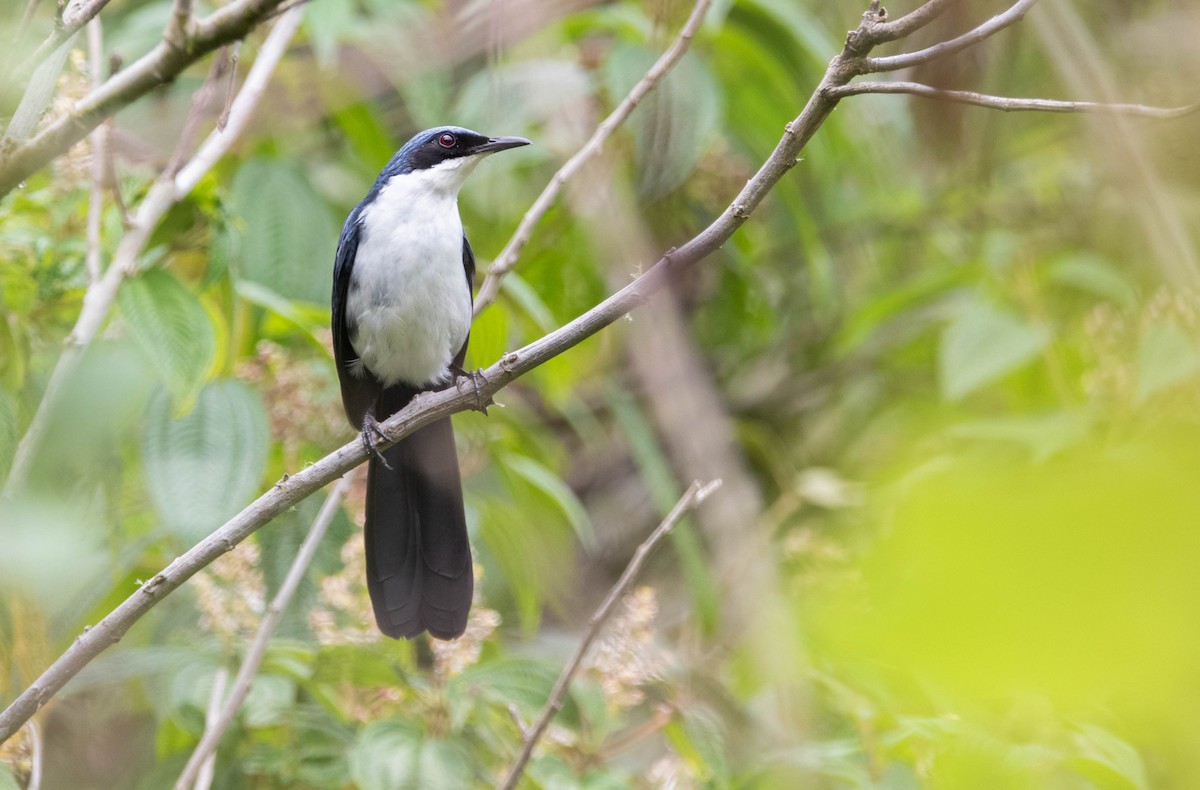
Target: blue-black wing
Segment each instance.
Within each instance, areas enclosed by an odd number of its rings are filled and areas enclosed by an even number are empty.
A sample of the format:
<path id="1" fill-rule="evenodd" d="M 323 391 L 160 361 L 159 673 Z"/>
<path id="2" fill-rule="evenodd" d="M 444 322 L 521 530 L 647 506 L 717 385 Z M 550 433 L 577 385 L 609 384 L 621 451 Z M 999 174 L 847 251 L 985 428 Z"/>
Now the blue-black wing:
<path id="1" fill-rule="evenodd" d="M 362 231 L 361 216 L 362 204 L 358 205 L 350 214 L 343 227 L 336 254 L 333 275 L 332 302 L 332 322 L 333 348 L 346 416 L 354 428 L 361 429 L 364 415 L 374 403 L 381 389 L 379 382 L 366 370 L 358 366 L 361 376 L 355 375 L 351 368 L 359 359 L 350 339 L 354 326 L 346 314 L 349 285 Z"/>
<path id="2" fill-rule="evenodd" d="M 463 262 L 468 291 L 471 297 L 471 302 L 473 307 L 473 292 L 476 266 L 473 251 L 465 234 L 463 240 Z M 468 333 L 459 351 L 454 358 L 453 364 L 461 370 L 464 363 L 470 334 L 468 329 Z"/>

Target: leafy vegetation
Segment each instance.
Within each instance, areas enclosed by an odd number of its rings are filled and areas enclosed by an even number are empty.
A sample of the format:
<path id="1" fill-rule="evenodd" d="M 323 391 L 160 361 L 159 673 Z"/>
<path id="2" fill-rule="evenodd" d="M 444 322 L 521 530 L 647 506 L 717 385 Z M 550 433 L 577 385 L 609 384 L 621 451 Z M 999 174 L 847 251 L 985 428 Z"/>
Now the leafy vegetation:
<path id="1" fill-rule="evenodd" d="M 1197 577 L 1200 360 L 1198 117 L 1166 122 L 996 112 L 899 97 L 846 98 L 795 167 L 732 241 L 655 302 L 504 390 L 501 408 L 455 418 L 480 585 L 468 635 L 456 643 L 385 641 L 373 631 L 363 583 L 359 483 L 326 538 L 216 759 L 213 788 L 494 787 L 596 607 L 633 551 L 696 476 L 723 476 L 726 485 L 673 536 L 592 653 L 522 780 L 527 788 L 1194 788 L 1200 781 L 1192 700 L 1200 693 Z M 315 0 L 244 141 L 159 224 L 105 327 L 62 392 L 24 492 L 0 506 L 0 701 L 13 699 L 86 627 L 268 486 L 354 437 L 343 418 L 328 343 L 327 293 L 338 224 L 411 132 L 447 121 L 537 142 L 482 166 L 459 201 L 482 270 L 541 188 L 669 42 L 692 4 L 674 1 L 528 5 Z M 727 0 L 716 4 L 690 52 L 541 223 L 498 302 L 475 321 L 469 364 L 483 366 L 584 311 L 722 211 L 806 101 L 866 3 Z M 233 673 L 319 506 L 315 498 L 283 516 L 169 598 L 66 688 L 39 717 L 46 787 L 171 787 L 203 731 L 214 685 Z M 1003 95 L 1193 102 L 1200 18 L 1171 3 L 1101 1 L 1041 4 L 1021 25 L 919 76 L 930 83 Z M 90 147 L 84 142 L 0 201 L 0 474 L 7 473 L 86 293 Z M 136 206 L 173 148 L 207 62 L 116 116 L 115 189 Z M 105 55 L 132 60 L 159 41 L 169 1 L 115 2 L 103 12 Z M 0 37 L 32 48 L 51 26 L 52 4 L 41 3 L 21 34 L 22 2 L 0 10 Z M 946 39 L 1001 6 L 961 3 L 904 49 Z M 0 787 L 20 786 L 30 761 L 28 730 L 0 748 Z M 123 233 L 122 206 L 105 194 L 100 251 L 109 262 Z M 67 99 L 83 94 L 86 61 L 71 57 L 57 90 Z M 22 86 L 2 84 L 0 118 L 14 114 Z M 242 45 L 240 71 L 255 58 L 261 31 Z"/>

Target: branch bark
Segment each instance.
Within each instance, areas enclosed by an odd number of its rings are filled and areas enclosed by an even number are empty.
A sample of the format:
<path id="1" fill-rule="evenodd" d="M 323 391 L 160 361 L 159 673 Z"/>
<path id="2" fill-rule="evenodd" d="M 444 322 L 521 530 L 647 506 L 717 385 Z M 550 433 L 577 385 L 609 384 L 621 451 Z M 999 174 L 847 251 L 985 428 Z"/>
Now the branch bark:
<path id="1" fill-rule="evenodd" d="M 705 484 L 694 481 L 676 505 L 645 541 L 640 544 L 621 576 L 590 619 L 588 628 L 575 652 L 560 674 L 538 719 L 533 726 L 525 730 L 521 749 L 500 786 L 501 790 L 511 790 L 516 787 L 537 743 L 564 703 L 567 691 L 587 652 L 618 604 L 631 587 L 646 559 L 661 540 L 666 537 L 686 513 L 698 506 L 722 484 L 719 479 Z"/>
<path id="2" fill-rule="evenodd" d="M 1126 115 L 1160 119 L 1174 119 L 1200 111 L 1200 103 L 1170 108 L 1155 107 L 1138 104 L 1003 97 L 966 91 L 940 89 L 919 83 L 899 82 L 860 82 L 829 89 L 828 96 L 838 99 L 853 95 L 872 94 L 908 94 L 941 101 L 974 105 L 1007 112 L 1026 111 L 1057 113 L 1084 113 Z"/>
<path id="3" fill-rule="evenodd" d="M 268 646 L 287 606 L 312 562 L 320 543 L 338 510 L 353 479 L 352 471 L 342 478 L 329 494 L 313 522 L 280 588 L 271 602 L 252 643 L 239 669 L 228 697 L 221 706 L 214 706 L 201 739 L 175 784 L 175 790 L 187 790 L 198 785 L 224 734 L 232 722 L 237 711 L 249 693 Z"/>
<path id="4" fill-rule="evenodd" d="M 873 73 L 898 70 L 933 61 L 956 53 L 985 40 L 1000 31 L 1020 21 L 1037 0 L 1020 0 L 1005 11 L 964 34 L 955 38 L 915 52 L 879 58 L 866 58 L 862 65 L 863 73 Z M 876 37 L 892 35 L 892 31 L 884 29 L 887 32 L 877 32 L 877 36 L 872 38 L 875 44 L 892 39 Z M 923 8 L 913 13 L 918 14 L 931 3 L 927 3 Z M 945 5 L 937 11 L 944 10 Z"/>
<path id="5" fill-rule="evenodd" d="M 611 135 L 629 116 L 641 101 L 682 58 L 703 21 L 711 4 L 711 0 L 697 0 L 688 19 L 671 45 L 612 112 L 596 129 L 588 140 L 555 174 L 524 216 L 510 240 L 488 267 L 485 279 L 478 291 L 474 305 L 474 315 L 478 315 L 496 300 L 502 278 L 515 267 L 520 253 L 530 239 L 535 226 L 549 210 L 566 184 L 591 158 L 597 154 Z"/>
<path id="6" fill-rule="evenodd" d="M 32 138 L 0 154 L 0 198 L 91 132 L 102 121 L 155 88 L 172 81 L 186 68 L 220 46 L 243 37 L 272 14 L 285 0 L 234 0 L 208 17 L 191 23 L 191 30 L 182 46 L 163 40 L 147 54 L 109 79 L 101 86 L 76 103 L 71 112 L 48 126 Z"/>
<path id="7" fill-rule="evenodd" d="M 263 45 L 233 106 L 225 131 L 214 131 L 177 175 L 168 168 L 156 180 L 135 212 L 131 226 L 119 243 L 112 262 L 102 276 L 86 290 L 80 315 L 65 343 L 63 352 L 55 366 L 37 410 L 18 446 L 0 499 L 10 498 L 21 489 L 48 427 L 51 413 L 63 386 L 77 368 L 85 351 L 102 326 L 125 279 L 136 271 L 138 260 L 155 227 L 168 210 L 186 195 L 234 142 L 245 127 L 302 18 L 303 6 L 290 9 L 275 25 Z"/>

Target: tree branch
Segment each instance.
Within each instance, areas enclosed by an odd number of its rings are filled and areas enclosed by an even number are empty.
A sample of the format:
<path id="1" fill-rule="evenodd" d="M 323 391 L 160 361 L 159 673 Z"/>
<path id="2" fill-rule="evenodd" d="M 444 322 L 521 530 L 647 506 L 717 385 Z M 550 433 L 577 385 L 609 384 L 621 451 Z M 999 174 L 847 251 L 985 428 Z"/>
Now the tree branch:
<path id="1" fill-rule="evenodd" d="M 981 42 L 1003 29 L 1020 21 L 1037 0 L 1019 0 L 1013 6 L 964 34 L 955 38 L 915 52 L 879 58 L 865 58 L 861 65 L 863 73 L 873 73 L 898 70 L 922 64 L 948 56 Z"/>
<path id="2" fill-rule="evenodd" d="M 158 177 L 137 209 L 130 227 L 118 246 L 112 262 L 101 278 L 86 289 L 82 309 L 51 375 L 37 410 L 18 446 L 0 497 L 0 501 L 14 495 L 22 486 L 49 424 L 50 415 L 64 384 L 77 368 L 84 352 L 105 321 L 122 283 L 136 271 L 138 260 L 155 227 L 168 210 L 186 195 L 238 137 L 262 95 L 276 65 L 284 53 L 302 18 L 303 6 L 297 6 L 279 19 L 263 44 L 232 109 L 230 121 L 225 130 L 211 133 L 190 162 L 176 174 L 166 170 Z"/>
<path id="3" fill-rule="evenodd" d="M 103 120 L 158 86 L 171 82 L 183 70 L 210 52 L 229 42 L 241 38 L 271 14 L 285 0 L 234 0 L 206 18 L 192 22 L 192 32 L 183 48 L 177 47 L 164 40 L 143 57 L 107 80 L 103 85 L 76 103 L 70 113 L 46 127 L 34 137 L 0 154 L 0 198 L 84 137 Z"/>
<path id="4" fill-rule="evenodd" d="M 679 61 L 689 48 L 692 39 L 702 24 L 712 0 L 697 0 L 688 19 L 671 45 L 605 120 L 598 126 L 589 139 L 555 174 L 525 215 L 508 243 L 488 267 L 485 279 L 479 290 L 474 303 L 474 313 L 476 317 L 498 297 L 501 278 L 515 267 L 520 253 L 529 240 L 536 225 L 552 206 L 566 184 L 601 148 L 614 131 L 623 123 L 642 100 Z"/>
<path id="5" fill-rule="evenodd" d="M 929 24 L 951 6 L 961 1 L 959 0 L 930 0 L 908 14 L 893 21 L 877 23 L 872 30 L 871 39 L 874 44 L 884 43 L 906 37 Z M 877 13 L 879 2 L 872 2 L 871 7 L 867 13 Z"/>
<path id="6" fill-rule="evenodd" d="M 621 576 L 590 619 L 588 628 L 575 652 L 560 674 L 536 723 L 524 732 L 521 749 L 500 786 L 501 790 L 511 790 L 516 787 L 536 745 L 554 717 L 564 704 L 567 691 L 587 652 L 617 605 L 631 587 L 646 559 L 661 540 L 668 535 L 682 517 L 700 504 L 722 484 L 719 479 L 706 484 L 694 481 L 676 505 L 645 541 L 640 544 Z"/>
<path id="7" fill-rule="evenodd" d="M 207 765 L 242 703 L 249 693 L 268 646 L 287 606 L 312 562 L 321 541 L 338 510 L 353 480 L 353 471 L 343 477 L 332 489 L 313 522 L 280 588 L 271 602 L 240 668 L 224 705 L 210 714 L 202 737 L 175 785 L 175 790 L 188 790 L 196 784 L 203 768 Z"/>
<path id="8" fill-rule="evenodd" d="M 504 386 L 620 319 L 664 287 L 674 273 L 695 264 L 722 246 L 745 221 L 782 177 L 797 163 L 800 152 L 838 103 L 823 94 L 830 88 L 847 83 L 857 73 L 852 64 L 859 56 L 846 48 L 830 62 L 826 74 L 797 118 L 785 125 L 784 134 L 775 149 L 726 210 L 715 221 L 681 247 L 668 251 L 659 261 L 623 289 L 569 323 L 517 351 L 506 354 L 469 386 L 419 394 L 409 405 L 382 424 L 385 434 L 395 441 L 432 422 L 467 409 L 481 409 Z M 158 602 L 200 570 L 282 512 L 367 459 L 363 443 L 358 438 L 280 482 L 142 586 L 96 625 L 82 634 L 42 675 L 0 714 L 0 743 L 8 738 L 92 659 L 116 642 Z M 216 13 L 214 17 L 235 7 L 231 5 Z"/>
<path id="9" fill-rule="evenodd" d="M 85 266 L 89 288 L 100 278 L 102 261 L 102 246 L 101 231 L 105 174 L 108 157 L 108 126 L 102 122 L 91 134 L 90 138 L 92 159 L 90 164 L 91 190 L 89 197 L 86 231 L 86 251 Z M 103 42 L 101 21 L 94 17 L 87 25 L 87 35 L 89 55 L 89 67 L 93 86 L 99 85 L 103 78 Z"/>
<path id="10" fill-rule="evenodd" d="M 82 0 L 71 3 L 62 13 L 61 18 L 53 31 L 24 62 L 18 72 L 25 73 L 36 67 L 43 59 L 95 17 L 108 4 L 109 0 Z"/>
<path id="11" fill-rule="evenodd" d="M 827 96 L 838 99 L 853 95 L 872 94 L 909 94 L 942 101 L 974 105 L 1008 112 L 1017 111 L 1029 111 L 1059 113 L 1091 113 L 1128 115 L 1160 119 L 1176 119 L 1200 110 L 1200 103 L 1170 108 L 1156 107 L 1138 104 L 1018 98 L 1003 97 L 966 91 L 947 90 L 912 82 L 861 82 L 828 89 Z"/>

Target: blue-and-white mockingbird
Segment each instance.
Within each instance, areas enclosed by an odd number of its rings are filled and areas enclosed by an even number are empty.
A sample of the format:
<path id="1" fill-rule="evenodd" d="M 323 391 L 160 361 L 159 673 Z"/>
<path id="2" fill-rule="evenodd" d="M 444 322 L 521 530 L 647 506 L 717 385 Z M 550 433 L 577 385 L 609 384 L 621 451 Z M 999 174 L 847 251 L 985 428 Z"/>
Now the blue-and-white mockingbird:
<path id="1" fill-rule="evenodd" d="M 463 369 L 473 308 L 474 257 L 462 227 L 456 199 L 465 180 L 482 159 L 495 152 L 530 144 L 521 137 L 489 137 L 463 128 L 447 126 L 422 131 L 406 143 L 385 166 L 365 198 L 352 210 L 341 232 L 333 273 L 332 322 L 334 351 L 346 415 L 370 451 L 365 513 L 365 539 L 368 587 L 379 629 L 388 636 L 412 638 L 427 630 L 434 638 L 453 639 L 464 633 L 472 597 L 473 572 L 451 419 L 442 419 L 411 434 L 381 454 L 374 446 L 381 422 L 403 408 L 418 392 L 448 386 Z"/>

